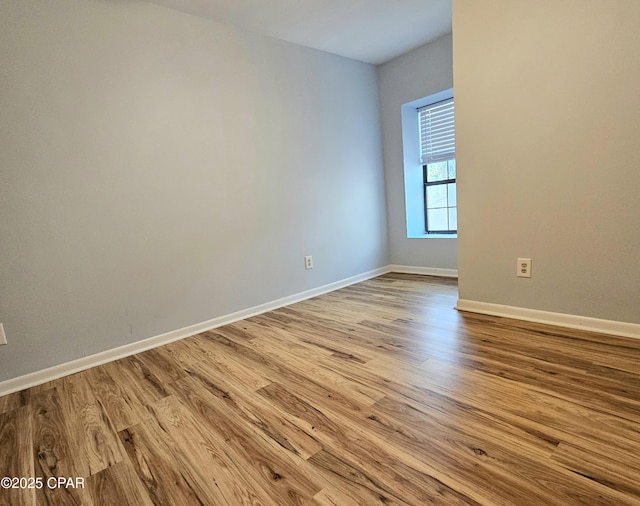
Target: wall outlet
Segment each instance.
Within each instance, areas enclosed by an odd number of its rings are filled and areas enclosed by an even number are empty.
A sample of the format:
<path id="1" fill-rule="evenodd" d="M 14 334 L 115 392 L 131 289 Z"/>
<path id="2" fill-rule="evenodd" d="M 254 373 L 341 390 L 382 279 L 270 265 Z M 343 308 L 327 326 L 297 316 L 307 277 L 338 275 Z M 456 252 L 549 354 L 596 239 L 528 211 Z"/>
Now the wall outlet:
<path id="1" fill-rule="evenodd" d="M 304 260 L 305 269 L 308 270 L 313 268 L 313 261 L 312 256 L 306 256 L 305 255 Z"/>
<path id="2" fill-rule="evenodd" d="M 531 278 L 531 274 L 532 260 L 529 258 L 517 258 L 517 277 Z"/>
<path id="3" fill-rule="evenodd" d="M 5 345 L 7 344 L 6 335 L 4 331 L 4 328 L 2 323 L 0 323 L 0 345 Z"/>

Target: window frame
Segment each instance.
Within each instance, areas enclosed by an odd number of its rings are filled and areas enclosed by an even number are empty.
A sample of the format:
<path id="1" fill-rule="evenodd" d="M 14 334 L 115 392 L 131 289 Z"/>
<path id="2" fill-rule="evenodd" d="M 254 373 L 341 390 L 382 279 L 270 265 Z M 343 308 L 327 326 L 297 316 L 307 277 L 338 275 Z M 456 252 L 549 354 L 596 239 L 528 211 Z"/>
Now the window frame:
<path id="1" fill-rule="evenodd" d="M 428 164 L 424 163 L 422 167 L 423 171 L 423 175 L 424 187 L 423 191 L 424 203 L 424 213 L 425 233 L 429 235 L 432 234 L 457 234 L 457 225 L 455 229 L 441 230 L 430 230 L 429 227 L 428 214 L 427 191 L 428 187 L 435 186 L 445 186 L 449 184 L 456 183 L 456 178 L 433 181 L 428 181 L 427 170 L 428 172 Z M 455 207 L 457 212 L 457 206 L 448 206 L 448 205 L 443 209 L 447 209 L 447 222 L 449 222 L 449 215 L 448 210 Z M 448 162 L 456 159 L 454 158 L 445 160 L 441 160 L 441 162 Z M 447 205 L 448 203 L 448 191 L 447 193 Z M 457 178 L 457 171 L 456 176 Z"/>

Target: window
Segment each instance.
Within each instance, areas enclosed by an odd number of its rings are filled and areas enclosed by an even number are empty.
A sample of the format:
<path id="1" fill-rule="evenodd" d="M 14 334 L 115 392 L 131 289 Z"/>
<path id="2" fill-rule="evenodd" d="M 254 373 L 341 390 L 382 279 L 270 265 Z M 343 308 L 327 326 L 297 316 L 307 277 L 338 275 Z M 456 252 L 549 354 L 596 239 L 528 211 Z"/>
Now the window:
<path id="1" fill-rule="evenodd" d="M 423 168 L 424 200 L 424 216 L 426 234 L 455 234 L 457 230 L 457 198 L 456 175 L 454 112 L 454 103 L 452 98 L 418 108 L 418 114 L 420 145 L 420 162 Z"/>
<path id="2" fill-rule="evenodd" d="M 441 186 L 440 205 L 433 200 L 430 224 L 435 226 L 427 227 L 428 212 L 426 183 L 451 184 L 455 183 L 456 175 L 455 144 L 451 135 L 455 134 L 452 117 L 450 121 L 450 136 L 438 139 L 438 131 L 433 135 L 425 137 L 425 147 L 421 146 L 420 112 L 447 104 L 452 108 L 453 88 L 448 88 L 403 104 L 401 108 L 402 134 L 402 155 L 405 204 L 406 234 L 407 239 L 457 239 L 456 226 L 457 209 L 454 198 L 454 189 Z M 435 180 L 436 173 L 445 178 L 442 165 L 430 168 L 435 172 L 430 178 L 425 177 L 429 172 L 430 164 L 446 162 L 446 178 L 442 180 Z M 447 189 L 446 204 L 442 205 L 445 198 L 442 194 L 442 188 Z M 423 112 L 426 127 L 422 130 L 427 132 L 427 113 Z M 439 190 L 431 189 L 428 197 L 438 197 L 432 193 Z M 431 130 L 436 116 L 431 114 Z M 448 146 L 440 142 L 447 139 L 451 141 Z M 427 139 L 431 140 L 431 148 Z M 438 218 L 442 224 L 438 226 Z M 455 181 L 448 182 L 449 178 Z"/>

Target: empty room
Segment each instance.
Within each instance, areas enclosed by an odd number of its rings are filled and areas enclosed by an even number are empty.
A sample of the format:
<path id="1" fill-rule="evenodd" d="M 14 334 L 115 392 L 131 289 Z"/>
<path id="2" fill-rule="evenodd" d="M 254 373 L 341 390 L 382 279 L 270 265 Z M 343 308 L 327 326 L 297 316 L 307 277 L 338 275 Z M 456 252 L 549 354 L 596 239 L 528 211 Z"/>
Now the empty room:
<path id="1" fill-rule="evenodd" d="M 629 0 L 0 0 L 0 506 L 117 505 L 640 505 L 640 2 Z"/>

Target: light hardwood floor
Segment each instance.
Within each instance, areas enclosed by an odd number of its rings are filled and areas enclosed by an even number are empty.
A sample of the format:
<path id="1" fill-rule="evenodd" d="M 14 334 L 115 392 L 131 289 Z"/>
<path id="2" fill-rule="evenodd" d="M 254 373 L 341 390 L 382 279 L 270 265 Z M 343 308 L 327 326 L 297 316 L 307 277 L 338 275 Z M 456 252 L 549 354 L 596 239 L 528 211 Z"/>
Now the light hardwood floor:
<path id="1" fill-rule="evenodd" d="M 11 395 L 0 398 L 0 476 L 43 477 L 44 488 L 0 490 L 1 505 L 278 505 L 425 505 L 429 504 L 602 505 L 640 504 L 640 341 L 454 311 L 457 289 L 453 280 L 407 275 L 391 274 Z M 85 488 L 47 488 L 46 479 L 57 476 L 85 478 Z"/>

